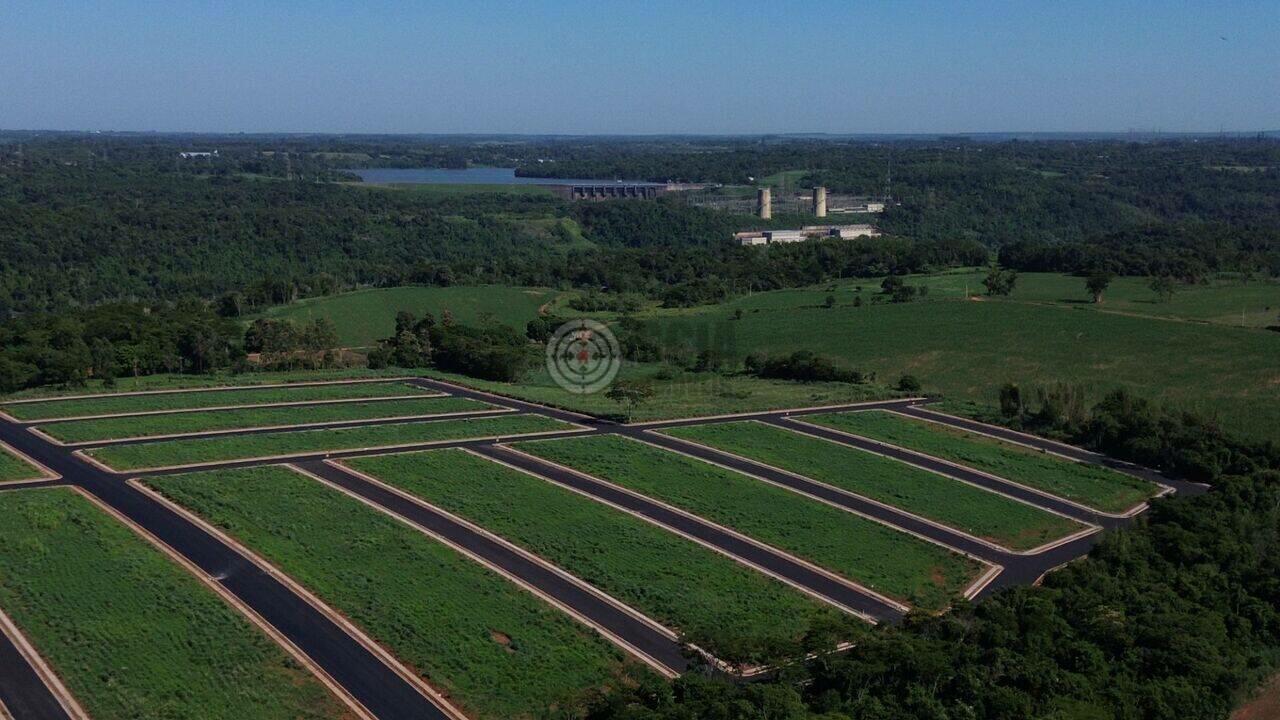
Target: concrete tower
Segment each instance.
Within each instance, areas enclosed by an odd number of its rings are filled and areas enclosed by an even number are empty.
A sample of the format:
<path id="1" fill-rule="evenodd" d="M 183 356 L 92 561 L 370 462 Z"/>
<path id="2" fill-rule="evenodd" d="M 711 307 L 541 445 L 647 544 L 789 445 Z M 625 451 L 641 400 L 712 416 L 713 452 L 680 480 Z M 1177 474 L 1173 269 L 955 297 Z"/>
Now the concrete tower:
<path id="1" fill-rule="evenodd" d="M 758 188 L 757 207 L 758 216 L 762 219 L 771 219 L 772 214 L 771 209 L 771 189 L 767 187 Z"/>
<path id="2" fill-rule="evenodd" d="M 819 218 L 823 218 L 827 216 L 827 188 L 820 186 L 813 188 L 812 195 L 812 202 L 814 215 Z"/>

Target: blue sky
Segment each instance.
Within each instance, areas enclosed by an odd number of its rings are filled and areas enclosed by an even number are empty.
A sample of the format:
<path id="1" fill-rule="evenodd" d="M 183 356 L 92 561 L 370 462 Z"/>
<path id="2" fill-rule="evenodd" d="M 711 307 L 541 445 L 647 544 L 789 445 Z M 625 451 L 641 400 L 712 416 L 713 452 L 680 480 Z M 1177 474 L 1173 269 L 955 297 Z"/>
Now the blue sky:
<path id="1" fill-rule="evenodd" d="M 78 2 L 10 0 L 0 7 L 0 128 L 201 131 L 603 133 L 915 132 L 1147 130 L 1184 131 L 1280 129 L 1280 2 L 1039 2 L 923 2 L 733 1 L 555 2 L 345 2 L 276 0 L 200 2 Z"/>

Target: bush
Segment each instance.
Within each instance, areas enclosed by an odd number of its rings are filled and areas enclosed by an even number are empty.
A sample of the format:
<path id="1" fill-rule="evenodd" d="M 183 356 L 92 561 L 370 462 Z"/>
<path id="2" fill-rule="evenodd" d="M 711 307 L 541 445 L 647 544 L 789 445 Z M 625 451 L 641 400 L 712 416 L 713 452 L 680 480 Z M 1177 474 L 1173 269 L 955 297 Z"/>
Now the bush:
<path id="1" fill-rule="evenodd" d="M 918 378 L 913 375 L 907 374 L 903 374 L 900 378 L 897 384 L 897 389 L 902 392 L 917 393 L 921 391 L 922 386 Z"/>

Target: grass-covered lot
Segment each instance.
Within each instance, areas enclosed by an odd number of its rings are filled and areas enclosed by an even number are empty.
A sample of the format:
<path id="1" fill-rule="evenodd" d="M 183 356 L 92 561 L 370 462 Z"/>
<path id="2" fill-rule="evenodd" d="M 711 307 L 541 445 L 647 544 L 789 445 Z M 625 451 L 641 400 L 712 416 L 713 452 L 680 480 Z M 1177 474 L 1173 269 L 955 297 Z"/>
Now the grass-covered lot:
<path id="1" fill-rule="evenodd" d="M 1074 462 L 1035 450 L 963 430 L 882 411 L 864 411 L 822 415 L 806 418 L 811 422 L 939 457 L 1051 493 L 1105 512 L 1123 512 L 1154 495 L 1157 489 L 1153 484 L 1106 468 Z"/>
<path id="2" fill-rule="evenodd" d="M 63 488 L 0 493 L 0 608 L 13 619 L 94 720 L 181 720 L 198 717 L 213 720 L 282 720 L 350 718 L 350 714 L 325 688 L 277 645 L 183 569 L 80 496 Z"/>
<path id="3" fill-rule="evenodd" d="M 27 421 L 116 414 L 193 409 L 234 406 L 346 400 L 423 395 L 435 393 L 401 382 L 367 382 L 363 383 L 269 387 L 231 390 L 210 390 L 134 395 L 108 396 L 93 398 L 56 400 L 3 405 L 3 410 L 17 419 Z"/>
<path id="4" fill-rule="evenodd" d="M 40 470 L 4 448 L 0 446 L 0 482 L 11 482 L 39 478 L 44 475 Z"/>
<path id="5" fill-rule="evenodd" d="M 185 465 L 236 459 L 280 456 L 316 452 L 383 447 L 453 440 L 517 435 L 571 429 L 567 424 L 542 416 L 521 415 L 417 422 L 353 428 L 271 432 L 253 435 L 168 440 L 97 448 L 87 451 L 89 455 L 117 470 L 131 470 Z"/>
<path id="6" fill-rule="evenodd" d="M 488 286 L 421 287 L 413 286 L 365 290 L 309 300 L 270 309 L 267 317 L 305 321 L 317 318 L 327 318 L 334 323 L 341 343 L 348 347 L 361 347 L 374 345 L 394 332 L 394 319 L 397 312 L 405 309 L 419 317 L 430 311 L 438 320 L 448 309 L 459 323 L 477 325 L 491 319 L 522 331 L 526 323 L 537 316 L 540 307 L 555 297 L 555 290 L 498 286 Z"/>
<path id="7" fill-rule="evenodd" d="M 524 590 L 416 530 L 311 479 L 277 466 L 242 470 L 171 476 L 147 480 L 149 485 L 228 532 L 346 616 L 449 697 L 474 719 L 540 718 L 545 708 L 560 707 L 572 718 L 583 693 L 613 684 L 630 671 L 621 651 Z"/>
<path id="8" fill-rule="evenodd" d="M 838 487 L 924 517 L 1015 550 L 1027 550 L 1081 530 L 1083 526 L 1067 518 L 1052 514 L 994 493 L 850 447 L 755 422 L 734 422 L 668 429 L 667 434 L 731 452 Z"/>
<path id="9" fill-rule="evenodd" d="M 780 548 L 880 592 L 928 610 L 942 609 L 982 571 L 978 564 L 950 551 L 852 514 L 749 477 L 674 453 L 617 436 L 593 436 L 567 439 L 518 443 L 517 448 L 660 500 Z"/>
<path id="10" fill-rule="evenodd" d="M 468 519 L 546 559 L 665 624 L 682 631 L 689 640 L 728 661 L 749 662 L 791 654 L 800 649 L 803 636 L 817 625 L 855 635 L 866 627 L 859 621 L 701 546 L 627 514 L 544 481 L 459 450 L 430 451 L 350 460 L 349 465 Z"/>
<path id="11" fill-rule="evenodd" d="M 659 363 L 635 363 L 628 361 L 622 365 L 618 377 L 622 379 L 644 381 L 652 384 L 655 394 L 632 412 L 630 420 L 636 422 L 684 417 L 703 416 L 802 407 L 838 405 L 890 398 L 899 394 L 883 386 L 828 382 L 805 383 L 757 378 L 752 376 L 680 371 Z M 482 380 L 430 370 L 422 374 L 479 389 L 587 414 L 622 416 L 625 408 L 601 393 L 587 394 L 571 393 L 558 386 L 545 369 L 539 367 L 518 384 Z"/>
<path id="12" fill-rule="evenodd" d="M 296 407 L 260 407 L 204 412 L 146 415 L 68 421 L 39 427 L 42 431 L 64 442 L 83 442 L 108 439 L 133 438 L 247 428 L 253 428 L 402 417 L 412 417 L 493 409 L 490 405 L 463 398 L 451 397 L 425 397 L 413 399 L 323 404 L 300 409 Z"/>

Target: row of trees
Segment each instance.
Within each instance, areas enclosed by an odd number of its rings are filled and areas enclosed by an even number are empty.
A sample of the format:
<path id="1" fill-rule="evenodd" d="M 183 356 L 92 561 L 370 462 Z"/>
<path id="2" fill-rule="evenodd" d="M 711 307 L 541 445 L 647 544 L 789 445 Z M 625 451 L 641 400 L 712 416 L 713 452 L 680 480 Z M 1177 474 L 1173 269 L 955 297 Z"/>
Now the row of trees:
<path id="1" fill-rule="evenodd" d="M 397 312 L 395 332 L 368 355 L 368 367 L 377 368 L 390 365 L 409 368 L 430 367 L 483 379 L 510 382 L 517 382 L 532 368 L 538 357 L 538 352 L 527 337 L 504 325 L 492 323 L 479 327 L 458 325 L 446 309 L 439 321 L 428 311 L 420 319 L 407 311 Z"/>

